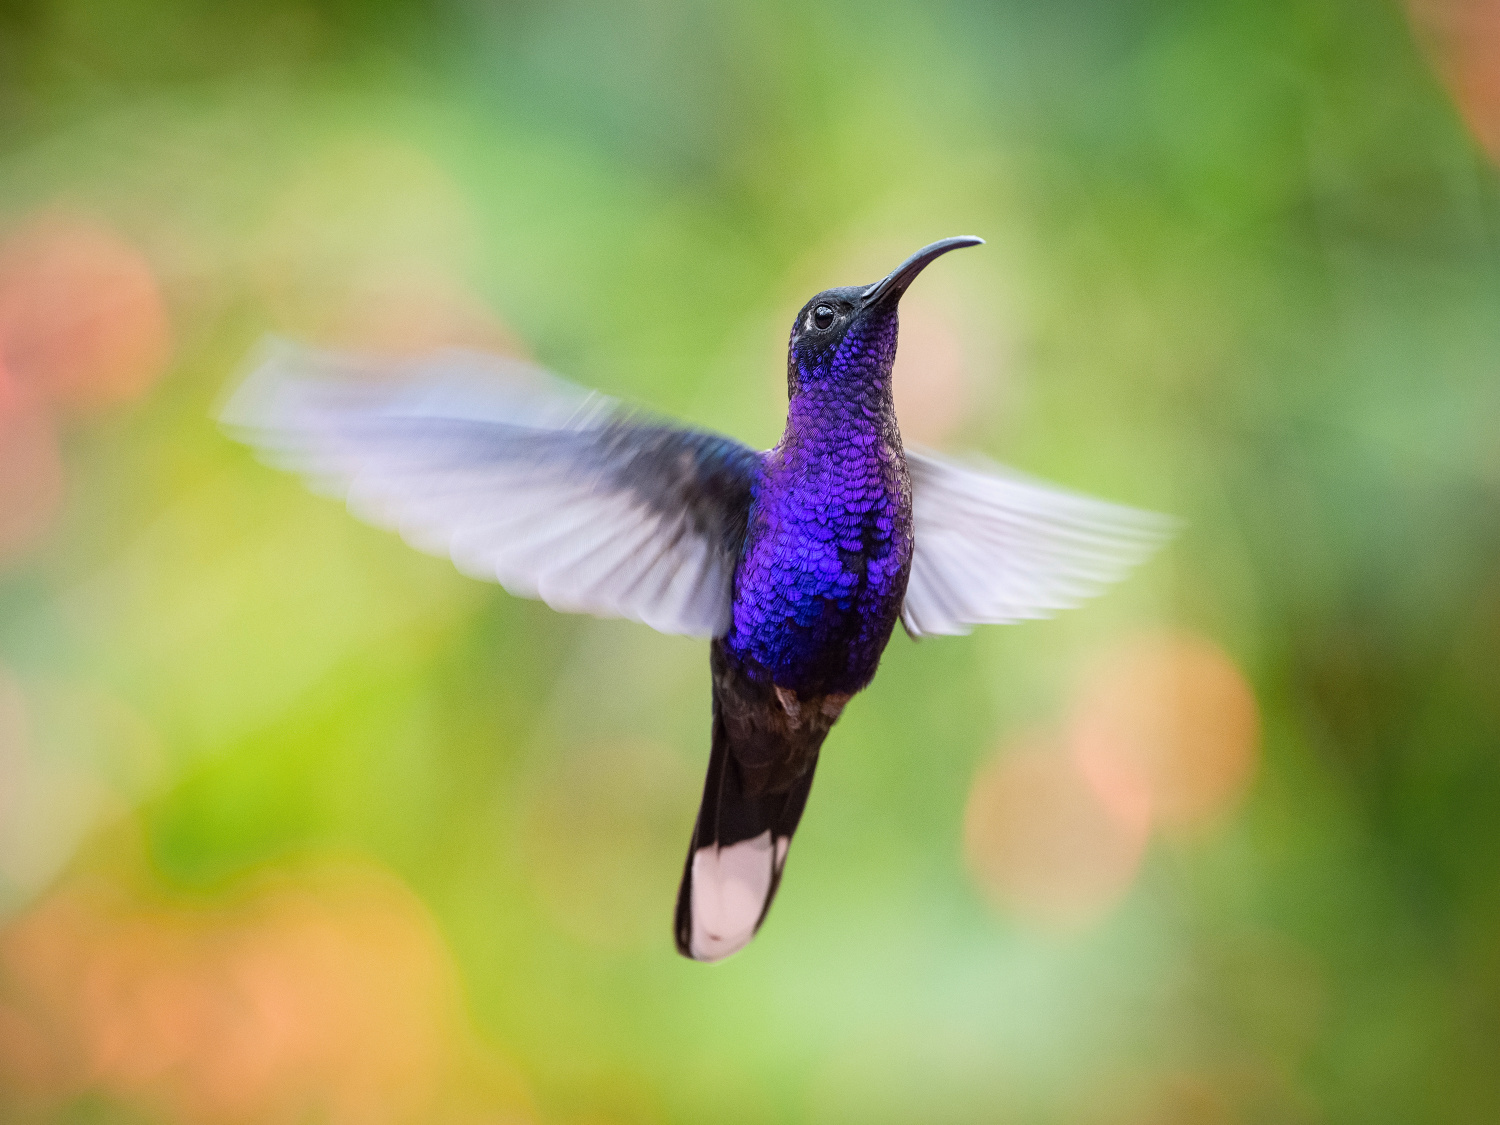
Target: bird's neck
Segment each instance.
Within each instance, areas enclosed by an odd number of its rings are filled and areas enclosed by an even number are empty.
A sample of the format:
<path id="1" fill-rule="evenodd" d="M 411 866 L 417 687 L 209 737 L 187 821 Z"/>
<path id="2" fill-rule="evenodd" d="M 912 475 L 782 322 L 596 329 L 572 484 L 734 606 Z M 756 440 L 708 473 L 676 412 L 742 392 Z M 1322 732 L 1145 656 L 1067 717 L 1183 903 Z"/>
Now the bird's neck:
<path id="1" fill-rule="evenodd" d="M 797 390 L 789 399 L 787 423 L 782 443 L 783 450 L 813 452 L 854 447 L 873 458 L 883 452 L 899 452 L 901 447 L 892 394 L 889 370 L 878 370 L 858 379 L 803 377 Z"/>

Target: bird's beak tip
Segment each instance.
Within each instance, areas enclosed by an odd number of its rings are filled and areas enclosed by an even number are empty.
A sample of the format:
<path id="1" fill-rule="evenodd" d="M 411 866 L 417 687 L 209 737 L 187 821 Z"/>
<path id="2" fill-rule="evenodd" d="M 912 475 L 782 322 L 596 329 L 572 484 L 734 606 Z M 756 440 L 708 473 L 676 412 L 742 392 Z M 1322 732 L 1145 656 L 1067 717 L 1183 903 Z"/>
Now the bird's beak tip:
<path id="1" fill-rule="evenodd" d="M 898 300 L 915 277 L 928 265 L 937 258 L 951 250 L 985 244 L 983 239 L 976 236 L 965 235 L 946 238 L 930 244 L 917 251 L 887 276 L 866 289 L 862 296 L 867 304 L 893 297 Z"/>

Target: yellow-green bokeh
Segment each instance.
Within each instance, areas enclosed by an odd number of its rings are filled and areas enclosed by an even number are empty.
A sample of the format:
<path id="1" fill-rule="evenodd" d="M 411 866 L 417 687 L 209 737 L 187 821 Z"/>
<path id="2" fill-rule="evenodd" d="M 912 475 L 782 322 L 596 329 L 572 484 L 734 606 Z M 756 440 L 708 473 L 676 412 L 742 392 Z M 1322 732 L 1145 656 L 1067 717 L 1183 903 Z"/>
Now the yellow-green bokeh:
<path id="1" fill-rule="evenodd" d="M 1032 4 L 395 3 L 25 0 L 0 11 L 0 661 L 0 1119 L 30 1122 L 1040 1122 L 1470 1122 L 1500 1119 L 1500 817 L 1500 193 L 1475 129 L 1485 105 L 1451 103 L 1423 16 L 1445 5 L 1312 0 Z M 900 369 L 909 434 L 1184 520 L 1171 548 L 1102 600 L 1063 618 L 890 647 L 880 676 L 833 733 L 773 916 L 747 952 L 711 968 L 675 956 L 668 922 L 708 750 L 707 645 L 623 623 L 565 617 L 463 577 L 261 465 L 217 430 L 211 413 L 262 334 L 411 349 L 453 341 L 519 350 L 576 381 L 765 446 L 780 433 L 789 318 L 815 289 L 869 280 L 919 244 L 958 232 L 985 236 L 986 248 L 944 259 L 914 290 Z M 982 856 L 984 785 L 1029 753 L 1068 758 L 1092 674 L 1142 643 L 1198 654 L 1254 709 L 1252 761 L 1176 822 L 1154 808 L 1123 874 L 1060 926 Z M 38 256 L 63 245 L 82 284 L 111 263 L 99 309 L 147 308 L 99 337 L 135 349 L 88 387 L 35 382 L 5 343 L 25 337 Z M 236 1003 L 322 1029 L 262 1042 Z M 159 297 L 170 359 L 135 329 Z"/>

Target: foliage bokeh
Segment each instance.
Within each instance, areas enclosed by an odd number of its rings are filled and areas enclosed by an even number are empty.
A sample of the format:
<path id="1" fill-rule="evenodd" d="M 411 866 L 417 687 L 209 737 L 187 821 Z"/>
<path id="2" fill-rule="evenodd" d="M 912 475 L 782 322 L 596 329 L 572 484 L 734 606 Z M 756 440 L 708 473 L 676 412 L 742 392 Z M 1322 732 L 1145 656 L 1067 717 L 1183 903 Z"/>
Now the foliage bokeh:
<path id="1" fill-rule="evenodd" d="M 0 13 L 0 1114 L 20 1122 L 1349 1122 L 1500 1120 L 1500 689 L 1500 193 L 1500 23 L 1483 0 L 930 4 L 476 3 L 21 0 Z M 898 399 L 908 440 L 984 453 L 1077 488 L 1182 517 L 1178 541 L 1104 600 L 1061 618 L 914 645 L 898 634 L 877 680 L 835 731 L 770 924 L 747 952 L 716 968 L 677 959 L 667 925 L 707 751 L 706 646 L 621 623 L 567 618 L 461 577 L 255 462 L 212 425 L 214 407 L 263 333 L 405 353 L 454 342 L 527 355 L 583 383 L 766 446 L 780 432 L 787 323 L 816 288 L 872 279 L 924 241 L 970 231 L 990 241 L 929 271 L 904 304 Z"/>

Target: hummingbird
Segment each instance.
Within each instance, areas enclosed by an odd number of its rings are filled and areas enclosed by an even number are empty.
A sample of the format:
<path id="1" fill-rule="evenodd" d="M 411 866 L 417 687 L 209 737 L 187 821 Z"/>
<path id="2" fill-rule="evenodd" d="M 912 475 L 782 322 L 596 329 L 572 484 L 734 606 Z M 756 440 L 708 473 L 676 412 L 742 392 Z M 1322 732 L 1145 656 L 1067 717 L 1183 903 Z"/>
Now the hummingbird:
<path id="1" fill-rule="evenodd" d="M 762 925 L 777 891 L 825 739 L 852 697 L 870 684 L 898 620 L 913 639 L 1048 615 L 1090 597 L 1148 556 L 1171 532 L 1170 520 L 1154 514 L 1078 495 L 990 463 L 965 463 L 903 446 L 892 391 L 900 301 L 917 276 L 941 255 L 984 241 L 963 235 L 927 244 L 874 284 L 826 289 L 809 299 L 793 320 L 787 354 L 788 419 L 779 443 L 763 452 L 727 436 L 680 425 L 579 388 L 522 361 L 456 349 L 400 360 L 321 351 L 272 340 L 222 410 L 221 423 L 271 465 L 302 473 L 317 490 L 344 497 L 355 516 L 398 531 L 414 547 L 450 557 L 460 570 L 565 611 L 634 619 L 663 632 L 708 638 L 712 701 L 708 773 L 680 884 L 673 925 L 677 951 L 697 961 L 716 962 L 744 948 Z"/>

